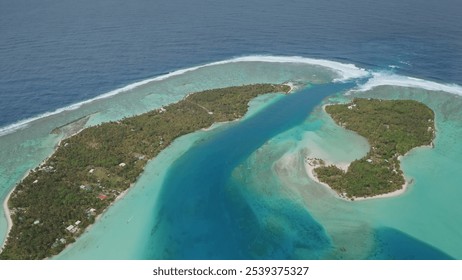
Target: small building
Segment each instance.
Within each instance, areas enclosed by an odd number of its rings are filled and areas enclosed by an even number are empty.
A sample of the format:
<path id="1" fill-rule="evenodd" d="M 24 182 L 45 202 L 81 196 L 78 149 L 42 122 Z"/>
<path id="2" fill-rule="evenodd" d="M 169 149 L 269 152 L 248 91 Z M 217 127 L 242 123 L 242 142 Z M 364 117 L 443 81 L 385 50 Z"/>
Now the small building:
<path id="1" fill-rule="evenodd" d="M 94 169 L 90 169 L 89 172 L 91 174 L 96 170 Z"/>
<path id="2" fill-rule="evenodd" d="M 78 227 L 73 225 L 69 225 L 66 229 L 67 230 L 71 233 L 76 233 L 79 229 Z"/>
<path id="3" fill-rule="evenodd" d="M 353 105 L 349 105 L 348 108 L 349 109 L 351 110 L 352 109 L 356 107 L 358 105 L 354 104 L 351 104 Z"/>
<path id="4" fill-rule="evenodd" d="M 61 238 L 59 241 L 63 244 L 67 244 L 65 243 L 67 242 L 65 238 Z"/>
<path id="5" fill-rule="evenodd" d="M 99 194 L 101 195 L 98 195 L 98 198 L 101 200 L 107 199 L 107 196 L 103 194 Z"/>
<path id="6" fill-rule="evenodd" d="M 36 181 L 33 181 L 33 185 L 34 184 L 38 183 L 38 180 L 34 180 Z"/>
<path id="7" fill-rule="evenodd" d="M 119 167 L 125 167 L 126 165 L 126 164 L 122 162 L 122 163 L 119 164 Z"/>
<path id="8" fill-rule="evenodd" d="M 96 214 L 96 209 L 92 208 L 90 209 L 89 209 L 86 211 L 87 217 L 91 216 Z"/>
<path id="9" fill-rule="evenodd" d="M 40 223 L 40 220 L 35 220 L 33 224 L 36 225 Z"/>
<path id="10" fill-rule="evenodd" d="M 82 222 L 79 220 L 75 222 L 76 227 L 77 226 Z"/>
<path id="11" fill-rule="evenodd" d="M 80 188 L 81 190 L 88 191 L 92 189 L 92 187 L 91 186 L 81 185 Z"/>

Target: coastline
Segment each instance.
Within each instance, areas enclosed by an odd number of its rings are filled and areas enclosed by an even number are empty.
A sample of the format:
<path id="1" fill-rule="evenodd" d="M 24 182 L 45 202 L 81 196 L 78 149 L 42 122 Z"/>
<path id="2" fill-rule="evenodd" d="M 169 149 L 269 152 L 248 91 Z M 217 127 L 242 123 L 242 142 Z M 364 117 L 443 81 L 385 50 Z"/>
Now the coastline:
<path id="1" fill-rule="evenodd" d="M 241 88 L 247 88 L 251 89 L 251 92 L 248 92 L 240 98 L 245 100 L 253 96 L 253 95 L 257 96 L 263 94 L 274 92 L 278 92 L 278 91 L 273 91 L 278 89 L 276 85 L 272 85 L 272 89 L 266 89 L 270 84 L 254 84 L 238 87 L 235 89 L 241 91 Z M 5 199 L 3 204 L 5 211 L 5 215 L 8 221 L 8 227 L 6 237 L 2 245 L 2 249 L 0 253 L 4 253 L 6 246 L 11 238 L 11 230 L 13 226 L 10 209 L 8 207 L 8 202 L 11 197 L 11 195 L 16 189 L 17 183 Z M 124 190 L 116 197 L 111 201 L 109 205 L 104 208 L 101 212 L 97 214 L 94 221 L 89 225 L 87 225 L 79 235 L 89 230 L 94 223 L 98 221 L 108 208 L 124 197 L 129 190 L 133 186 L 134 182 L 131 182 L 130 186 Z M 62 138 L 55 146 L 54 152 L 48 157 L 41 162 L 38 166 L 42 166 L 48 162 L 49 160 L 56 152 L 61 146 L 64 140 L 68 139 L 75 135 L 80 133 L 87 128 L 83 128 L 76 132 L 71 135 L 67 135 Z M 216 112 L 214 111 L 221 112 L 216 108 L 221 109 L 215 100 L 214 103 L 208 105 L 204 105 L 196 104 L 197 105 L 206 111 L 207 111 L 208 115 L 217 115 L 210 112 Z M 214 117 L 210 126 L 205 128 L 212 129 L 214 123 L 220 123 L 220 117 L 225 119 L 230 118 L 225 115 L 223 116 L 219 115 L 218 117 Z M 194 94 L 204 93 L 205 94 L 210 94 L 213 90 L 213 93 L 229 89 L 227 88 L 220 88 L 218 89 L 208 90 L 211 92 L 203 93 L 208 91 L 198 92 L 194 92 Z M 294 87 L 286 85 L 285 89 L 280 91 L 279 92 L 287 94 Z M 173 106 L 177 105 L 181 109 L 178 104 L 183 104 L 180 102 L 187 101 L 185 96 L 183 99 L 168 105 Z M 50 254 L 43 259 L 49 259 L 63 251 L 61 249 L 60 252 L 55 254 Z M 30 174 L 32 170 L 30 170 L 24 175 L 23 180 Z M 74 242 L 72 242 L 65 245 L 63 249 L 71 245 Z M 243 113 L 245 114 L 248 109 L 248 105 Z M 239 109 L 244 110 L 244 107 L 243 109 L 237 107 L 234 109 L 238 110 Z M 211 111 L 204 107 L 204 106 L 209 107 Z M 224 98 L 224 94 L 220 95 Z M 141 116 L 136 116 L 132 118 L 139 117 Z M 179 137 L 174 135 L 174 138 Z M 192 94 L 188 94 L 189 97 Z M 280 84 L 279 86 L 284 86 Z M 238 118 L 237 120 L 242 118 Z M 208 106 L 211 105 L 212 107 Z"/>
<path id="2" fill-rule="evenodd" d="M 346 192 L 340 193 L 335 190 L 328 184 L 320 181 L 317 176 L 315 170 L 317 167 L 333 165 L 347 173 L 350 163 L 339 163 L 333 164 L 332 162 L 326 163 L 321 159 L 305 157 L 304 162 L 304 168 L 306 173 L 309 178 L 315 182 L 320 184 L 327 188 L 337 196 L 338 198 L 349 201 L 353 201 L 357 200 L 359 201 L 364 200 L 395 197 L 401 195 L 406 192 L 408 188 L 413 181 L 412 178 L 409 182 L 404 176 L 404 182 L 399 189 L 386 193 L 369 196 L 357 196 L 348 197 Z M 402 157 L 403 158 L 417 148 L 434 148 L 434 142 L 436 129 L 436 125 L 433 131 L 433 135 L 431 140 L 429 144 L 419 146 L 415 146 L 409 150 L 403 155 L 399 155 L 397 159 L 399 163 L 399 167 L 400 169 Z M 325 113 L 329 115 L 327 112 L 326 107 L 334 104 L 323 104 L 322 109 Z M 341 123 L 337 124 L 345 129 L 347 128 Z M 350 105 L 347 109 L 352 109 Z"/>
<path id="3" fill-rule="evenodd" d="M 327 184 L 319 180 L 315 174 L 314 169 L 322 165 L 314 165 L 309 163 L 306 159 L 304 163 L 306 173 L 310 179 L 323 186 L 340 199 L 347 201 L 359 201 L 375 199 L 395 197 L 401 195 L 406 192 L 410 184 L 407 180 L 405 182 L 401 189 L 388 193 L 373 196 L 363 197 L 354 197 L 350 199 L 343 195 L 338 193 Z M 334 165 L 338 166 L 337 167 L 345 171 L 349 168 L 349 163 L 339 163 Z"/>
<path id="4" fill-rule="evenodd" d="M 3 202 L 3 206 L 4 214 L 7 220 L 7 231 L 4 239 L 0 248 L 0 254 L 3 250 L 4 246 L 5 246 L 9 236 L 9 234 L 13 225 L 12 219 L 11 218 L 11 214 L 10 210 L 8 206 L 8 202 L 11 195 L 15 189 L 17 187 L 13 187 L 6 197 Z"/>
<path id="5" fill-rule="evenodd" d="M 104 212 L 102 212 L 96 216 L 94 222 L 84 229 L 83 233 L 78 237 L 79 238 L 81 238 L 81 235 L 82 235 L 89 232 L 93 226 L 97 223 L 108 210 L 111 206 L 112 206 L 117 202 L 123 199 L 132 188 L 133 187 L 135 183 L 132 183 L 130 187 L 122 192 L 111 202 L 107 208 L 102 211 Z M 52 259 L 60 254 L 70 247 L 74 246 L 75 242 L 71 242 L 73 243 L 68 243 L 61 252 L 55 255 L 45 258 L 45 260 L 52 260 Z"/>
<path id="6" fill-rule="evenodd" d="M 1 246 L 0 247 L 0 253 L 2 252 L 4 247 L 6 244 L 11 230 L 13 225 L 13 222 L 11 216 L 11 212 L 8 206 L 8 202 L 13 192 L 15 191 L 18 184 L 16 183 L 5 198 L 3 202 L 3 206 L 4 214 L 7 220 L 7 231 L 4 239 Z M 78 134 L 86 128 L 82 128 L 76 132 L 67 136 L 63 137 L 55 146 L 52 153 L 41 162 L 38 166 L 43 166 L 56 151 L 60 146 L 62 142 L 63 141 L 73 136 Z M 25 179 L 30 174 L 31 170 L 28 170 L 19 182 Z"/>
<path id="7" fill-rule="evenodd" d="M 341 199 L 347 201 L 358 201 L 376 199 L 385 198 L 389 198 L 399 196 L 405 193 L 413 182 L 413 180 L 407 181 L 406 179 L 401 189 L 388 193 L 373 196 L 365 197 L 353 197 L 353 199 L 348 198 L 338 193 L 327 184 L 319 180 L 315 174 L 314 169 L 322 165 L 311 164 L 313 159 L 309 158 L 305 158 L 304 162 L 304 166 L 306 173 L 310 179 L 326 188 L 336 196 Z M 401 166 L 401 159 L 406 156 L 416 149 L 422 148 L 426 148 L 433 149 L 434 147 L 434 142 L 432 141 L 429 145 L 425 145 L 417 147 L 411 150 L 404 155 L 398 157 Z M 334 165 L 341 169 L 347 172 L 348 166 L 349 168 L 350 163 L 338 163 Z"/>
<path id="8" fill-rule="evenodd" d="M 204 128 L 200 129 L 200 130 L 205 132 L 210 131 L 223 125 L 224 125 L 240 121 L 241 119 L 245 117 L 245 115 L 237 119 L 229 121 L 225 121 L 213 123 L 211 126 Z M 286 92 L 282 92 L 282 94 L 290 94 L 296 91 L 300 87 L 296 87 L 293 82 L 287 82 L 281 84 L 289 87 L 290 89 Z M 192 94 L 193 93 L 188 93 L 185 98 Z M 246 114 L 248 113 L 247 111 Z"/>
<path id="9" fill-rule="evenodd" d="M 289 94 L 297 90 L 299 88 L 297 87 L 296 87 L 294 83 L 290 81 L 290 82 L 283 83 L 282 85 L 285 85 L 289 87 L 290 88 L 289 91 L 286 92 L 286 94 Z"/>

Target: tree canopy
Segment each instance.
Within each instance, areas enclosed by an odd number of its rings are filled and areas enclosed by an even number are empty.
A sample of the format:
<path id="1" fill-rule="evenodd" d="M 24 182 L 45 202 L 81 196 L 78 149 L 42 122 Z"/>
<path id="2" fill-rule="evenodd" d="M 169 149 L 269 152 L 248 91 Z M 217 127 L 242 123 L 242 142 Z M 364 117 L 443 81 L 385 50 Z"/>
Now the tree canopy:
<path id="1" fill-rule="evenodd" d="M 73 242 L 117 197 L 134 183 L 142 172 L 148 160 L 153 158 L 179 136 L 210 126 L 214 123 L 238 119 L 245 114 L 250 100 L 261 94 L 273 92 L 288 92 L 290 88 L 286 85 L 256 84 L 203 91 L 189 95 L 181 101 L 141 115 L 84 129 L 79 133 L 62 141 L 54 153 L 38 167 L 34 169 L 17 185 L 8 202 L 12 217 L 13 225 L 0 259 L 41 259 L 57 254 L 64 249 L 66 245 Z"/>
<path id="2" fill-rule="evenodd" d="M 356 132 L 367 139 L 371 145 L 371 149 L 365 157 L 352 162 L 346 172 L 333 165 L 316 167 L 314 171 L 319 180 L 327 184 L 341 195 L 349 198 L 360 197 L 368 197 L 391 192 L 401 189 L 405 182 L 404 176 L 400 166 L 399 157 L 416 147 L 431 144 L 435 134 L 434 117 L 434 112 L 424 104 L 413 100 L 357 99 L 348 104 L 338 104 L 326 106 L 326 111 L 336 123 L 348 129 Z"/>

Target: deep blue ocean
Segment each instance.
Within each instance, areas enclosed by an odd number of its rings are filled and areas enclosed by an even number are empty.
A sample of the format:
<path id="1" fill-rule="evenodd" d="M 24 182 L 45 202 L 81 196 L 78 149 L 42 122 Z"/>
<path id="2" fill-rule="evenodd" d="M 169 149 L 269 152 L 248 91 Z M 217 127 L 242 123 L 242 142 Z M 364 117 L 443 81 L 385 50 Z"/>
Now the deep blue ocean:
<path id="1" fill-rule="evenodd" d="M 124 1 L 120 0 L 43 1 L 21 0 L 14 1 L 0 0 L 0 127 L 88 99 L 128 84 L 175 70 L 243 55 L 260 54 L 300 56 L 349 62 L 372 69 L 387 69 L 403 74 L 441 82 L 462 84 L 462 3 L 457 0 L 398 0 L 384 1 L 356 0 L 334 1 L 298 0 L 285 1 L 279 0 L 260 1 L 254 0 L 199 0 L 195 1 L 173 0 L 169 1 L 147 0 Z"/>
<path id="2" fill-rule="evenodd" d="M 316 110 L 326 98 L 355 87 L 362 79 L 344 83 L 328 82 L 320 85 L 304 84 L 292 95 L 288 95 L 241 122 L 225 125 L 208 136 L 193 135 L 159 156 L 167 163 L 141 178 L 124 202 L 134 209 L 117 208 L 98 223 L 60 258 L 223 259 L 363 258 L 374 259 L 449 259 L 461 256 L 460 244 L 451 252 L 451 242 L 460 237 L 459 219 L 445 213 L 462 214 L 462 207 L 446 202 L 457 197 L 460 190 L 455 188 L 458 177 L 445 176 L 453 169 L 453 158 L 462 153 L 458 140 L 461 133 L 458 97 L 445 95 L 432 104 L 432 95 L 422 89 L 388 91 L 384 98 L 414 98 L 432 106 L 438 113 L 438 129 L 444 132 L 434 153 L 421 163 L 443 162 L 437 176 L 417 166 L 416 183 L 423 182 L 412 200 L 406 195 L 395 200 L 349 204 L 315 188 L 294 198 L 308 178 L 303 163 L 304 150 L 323 150 L 317 141 L 325 141 L 329 150 L 340 146 L 360 148 L 361 140 L 346 134 L 334 134 L 337 128 Z M 14 124 L 82 102 L 131 84 L 178 70 L 239 57 L 255 55 L 316 58 L 351 64 L 379 73 L 394 73 L 444 84 L 462 85 L 462 5 L 459 0 L 396 0 L 384 1 L 364 0 L 326 1 L 304 0 L 234 0 L 161 1 L 155 0 L 10 1 L 0 0 L 0 135 Z M 253 64 L 225 65 L 192 73 L 138 92 L 140 102 L 154 101 L 146 108 L 159 106 L 177 100 L 175 94 L 194 91 L 197 85 L 187 80 L 201 75 L 206 87 L 226 83 L 227 70 L 232 76 L 229 81 L 251 81 L 252 71 L 262 79 L 286 81 L 284 77 L 297 77 L 298 73 L 308 80 L 331 80 L 323 70 L 300 70 L 296 64 L 286 68 L 281 64 L 265 72 L 265 63 L 258 62 Z M 2 195 L 6 195 L 24 173 L 49 155 L 59 139 L 47 130 L 55 122 L 51 117 L 45 130 L 38 125 L 5 136 L 3 156 L 8 158 L 0 168 Z M 129 112 L 141 112 L 138 101 L 131 103 L 129 93 L 117 101 L 82 109 L 81 115 L 92 115 L 100 109 L 108 114 L 97 121 L 120 117 L 117 106 L 126 107 Z M 424 186 L 440 184 L 443 176 L 449 189 L 435 205 L 436 210 L 419 209 L 429 197 L 439 196 Z M 440 226 L 441 230 L 428 231 L 427 219 Z M 137 217 L 149 217 L 137 224 L 141 237 L 133 233 Z M 151 191 L 148 205 L 138 208 L 139 202 Z M 71 109 L 58 116 L 76 120 Z M 409 211 L 390 218 L 403 204 Z M 156 184 L 161 181 L 160 191 L 143 190 Z M 332 140 L 315 140 L 326 132 Z M 307 139 L 314 142 L 302 148 L 299 144 Z M 107 226 L 112 238 L 104 238 Z M 0 224 L 0 229 L 6 233 L 6 224 Z M 109 227 L 115 215 L 119 220 Z M 120 243 L 129 231 L 131 237 Z M 379 88 L 373 97 L 383 94 Z M 349 143 L 342 143 L 343 139 L 354 139 Z M 439 236 L 448 233 L 447 240 Z"/>

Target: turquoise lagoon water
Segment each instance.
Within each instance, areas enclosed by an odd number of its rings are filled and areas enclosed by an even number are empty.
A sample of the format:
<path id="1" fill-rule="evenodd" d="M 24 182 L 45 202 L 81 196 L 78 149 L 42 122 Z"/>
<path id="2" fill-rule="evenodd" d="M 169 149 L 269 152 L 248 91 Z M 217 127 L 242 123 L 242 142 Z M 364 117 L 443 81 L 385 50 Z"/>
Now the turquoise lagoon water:
<path id="1" fill-rule="evenodd" d="M 343 95 L 356 84 L 329 83 L 342 75 L 331 69 L 301 63 L 235 62 L 205 67 L 144 84 L 107 98 L 84 104 L 77 108 L 37 120 L 26 127 L 0 137 L 1 157 L 12 159 L 0 164 L 1 186 L 0 192 L 2 200 L 25 173 L 48 156 L 62 137 L 80 123 L 72 123 L 64 127 L 59 134 L 50 134 L 51 130 L 88 115 L 87 126 L 144 112 L 178 100 L 190 92 L 211 88 L 261 82 L 293 82 L 299 85 L 298 92 L 290 96 L 275 94 L 260 97 L 253 101 L 249 112 L 243 121 L 217 125 L 211 130 L 198 132 L 181 137 L 148 164 L 144 173 L 125 197 L 114 205 L 83 235 L 55 259 L 280 259 L 433 259 L 462 258 L 462 221 L 462 207 L 458 200 L 462 194 L 460 165 L 462 126 L 461 99 L 458 95 L 421 89 L 427 84 L 423 81 L 412 88 L 387 85 Z M 406 193 L 398 197 L 351 202 L 338 199 L 331 191 L 309 179 L 305 171 L 303 160 L 305 156 L 316 156 L 335 163 L 349 162 L 365 154 L 369 147 L 364 138 L 336 126 L 321 109 L 322 104 L 347 101 L 355 96 L 414 99 L 424 102 L 436 112 L 437 136 L 434 149 L 419 147 L 403 158 L 402 163 L 406 178 L 413 181 Z M 6 235 L 6 219 L 0 219 L 0 236 Z"/>
<path id="2" fill-rule="evenodd" d="M 335 163 L 349 162 L 366 154 L 369 145 L 360 137 L 338 127 L 332 121 L 322 110 L 315 111 L 303 125 L 290 130 L 274 139 L 274 146 L 286 143 L 285 154 L 273 165 L 273 169 L 280 179 L 283 186 L 291 189 L 294 198 L 299 198 L 318 222 L 323 225 L 328 234 L 332 239 L 335 248 L 327 258 L 342 259 L 437 259 L 460 258 L 461 244 L 457 241 L 462 235 L 461 223 L 458 218 L 462 213 L 457 201 L 461 194 L 460 182 L 461 178 L 459 158 L 462 152 L 458 139 L 461 132 L 460 119 L 461 97 L 441 92 L 390 86 L 383 86 L 367 92 L 357 92 L 348 97 L 342 96 L 325 100 L 324 104 L 356 96 L 395 99 L 414 99 L 425 103 L 436 112 L 437 136 L 434 149 L 425 147 L 415 149 L 403 158 L 402 165 L 407 180 L 412 182 L 409 188 L 404 194 L 397 197 L 350 202 L 339 200 L 330 191 L 307 178 L 300 164 L 304 156 L 319 157 Z M 311 131 L 310 127 L 318 127 Z"/>

